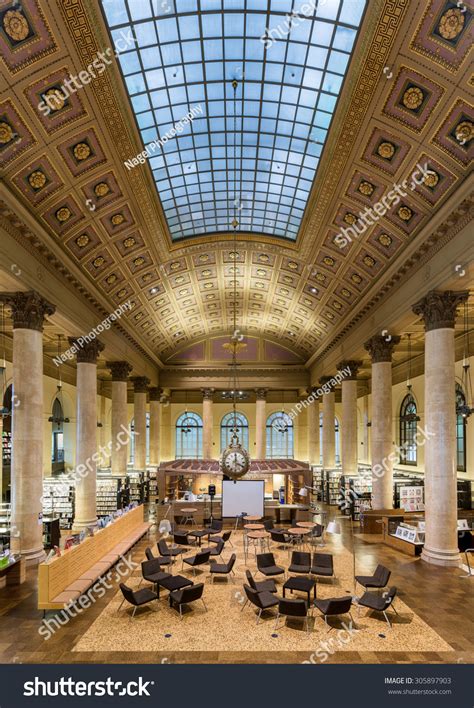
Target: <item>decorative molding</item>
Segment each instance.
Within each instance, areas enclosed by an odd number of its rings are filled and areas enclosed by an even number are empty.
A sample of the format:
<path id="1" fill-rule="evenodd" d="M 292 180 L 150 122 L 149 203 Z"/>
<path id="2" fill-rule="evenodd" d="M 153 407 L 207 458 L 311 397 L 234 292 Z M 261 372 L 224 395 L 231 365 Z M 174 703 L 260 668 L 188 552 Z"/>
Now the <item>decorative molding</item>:
<path id="1" fill-rule="evenodd" d="M 423 298 L 413 305 L 412 310 L 423 319 L 426 332 L 437 329 L 446 328 L 450 328 L 454 329 L 458 306 L 467 301 L 469 295 L 469 291 L 440 291 L 432 290 L 426 294 Z"/>
<path id="2" fill-rule="evenodd" d="M 268 389 L 262 388 L 257 388 L 256 390 L 255 388 L 256 396 L 257 400 L 266 400 L 267 394 Z"/>
<path id="3" fill-rule="evenodd" d="M 388 341 L 383 335 L 374 335 L 364 344 L 364 348 L 369 352 L 373 364 L 383 362 L 391 362 L 394 346 L 400 342 L 401 337 L 397 335 L 392 335 Z"/>
<path id="4" fill-rule="evenodd" d="M 69 344 L 76 349 L 76 357 L 77 363 L 88 363 L 97 364 L 97 359 L 100 353 L 104 349 L 105 345 L 96 338 L 95 338 L 88 342 L 83 342 L 82 338 L 68 337 Z"/>
<path id="5" fill-rule="evenodd" d="M 150 382 L 150 378 L 143 376 L 135 376 L 130 379 L 133 384 L 134 388 L 134 393 L 147 393 Z"/>
<path id="6" fill-rule="evenodd" d="M 123 382 L 127 382 L 131 371 L 132 367 L 128 362 L 124 361 L 114 361 L 110 362 L 106 362 L 106 366 L 111 370 L 112 376 L 112 381 Z"/>
<path id="7" fill-rule="evenodd" d="M 203 388 L 201 390 L 203 394 L 203 401 L 212 401 L 213 399 L 213 394 L 215 389 L 211 388 Z"/>
<path id="8" fill-rule="evenodd" d="M 348 367 L 350 370 L 350 374 L 345 376 L 344 381 L 357 379 L 358 372 L 363 363 L 361 360 L 343 360 L 337 364 L 338 370 L 342 370 Z"/>
<path id="9" fill-rule="evenodd" d="M 5 292 L 0 293 L 0 301 L 11 307 L 11 311 L 13 322 L 13 329 L 30 329 L 42 332 L 44 323 L 45 316 L 50 316 L 54 314 L 56 307 L 43 298 L 36 290 L 31 291 Z"/>

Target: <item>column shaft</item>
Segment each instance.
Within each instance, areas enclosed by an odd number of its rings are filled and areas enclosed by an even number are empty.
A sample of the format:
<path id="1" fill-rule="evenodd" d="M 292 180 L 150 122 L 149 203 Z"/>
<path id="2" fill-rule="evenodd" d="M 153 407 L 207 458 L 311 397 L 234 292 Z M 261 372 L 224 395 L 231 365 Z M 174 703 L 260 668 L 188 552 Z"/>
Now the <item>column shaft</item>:
<path id="1" fill-rule="evenodd" d="M 327 393 L 323 393 L 323 467 L 326 469 L 330 469 L 335 467 L 335 395 L 334 391 Z"/>
<path id="2" fill-rule="evenodd" d="M 42 523 L 39 515 L 42 511 L 43 421 L 43 359 L 42 332 L 31 329 L 13 329 L 13 377 L 12 428 L 11 492 L 12 514 L 12 549 L 22 554 L 28 564 L 37 564 L 44 558 L 42 535 Z"/>
<path id="3" fill-rule="evenodd" d="M 382 361 L 372 364 L 372 414 L 371 437 L 372 481 L 372 509 L 393 509 L 393 471 L 392 416 L 392 366 L 391 361 Z"/>
<path id="4" fill-rule="evenodd" d="M 127 393 L 127 381 L 112 381 L 112 428 L 111 433 L 112 439 L 111 462 L 111 469 L 112 475 L 125 476 L 127 471 L 128 449 L 128 436 L 125 442 L 121 442 L 124 436 L 119 434 L 128 430 Z"/>
<path id="5" fill-rule="evenodd" d="M 213 408 L 212 391 L 208 390 L 204 390 L 203 403 L 203 459 L 212 459 L 213 455 L 212 437 L 213 435 Z"/>
<path id="6" fill-rule="evenodd" d="M 352 475 L 357 473 L 357 381 L 354 379 L 344 379 L 342 382 L 342 417 L 341 456 L 343 475 Z"/>
<path id="7" fill-rule="evenodd" d="M 147 396 L 146 392 L 141 392 L 135 391 L 134 396 L 134 459 L 134 469 L 142 471 L 146 470 L 146 414 Z"/>
<path id="8" fill-rule="evenodd" d="M 266 455 L 266 399 L 257 397 L 256 402 L 256 426 L 255 430 L 256 440 L 256 450 L 255 455 L 256 459 L 261 460 L 265 459 Z"/>
<path id="9" fill-rule="evenodd" d="M 307 409 L 307 419 L 308 441 L 308 460 L 311 465 L 319 465 L 320 461 L 319 442 L 319 401 L 312 402 Z"/>
<path id="10" fill-rule="evenodd" d="M 423 559 L 435 564 L 444 565 L 459 565 L 459 556 L 457 534 L 457 473 L 455 461 L 456 455 L 455 375 L 454 329 L 437 329 L 426 332 L 425 353 L 425 422 L 427 439 L 425 449 L 425 519 L 426 523 L 425 544 L 422 554 Z"/>
<path id="11" fill-rule="evenodd" d="M 77 391 L 76 465 L 76 484 L 74 530 L 80 530 L 88 526 L 94 526 L 97 522 L 96 504 L 97 436 L 97 363 L 82 362 L 78 361 L 76 385 Z"/>
<path id="12" fill-rule="evenodd" d="M 159 400 L 150 399 L 150 465 L 155 465 L 159 464 L 160 458 L 159 444 L 160 440 L 160 424 L 159 426 L 161 411 L 161 405 Z"/>

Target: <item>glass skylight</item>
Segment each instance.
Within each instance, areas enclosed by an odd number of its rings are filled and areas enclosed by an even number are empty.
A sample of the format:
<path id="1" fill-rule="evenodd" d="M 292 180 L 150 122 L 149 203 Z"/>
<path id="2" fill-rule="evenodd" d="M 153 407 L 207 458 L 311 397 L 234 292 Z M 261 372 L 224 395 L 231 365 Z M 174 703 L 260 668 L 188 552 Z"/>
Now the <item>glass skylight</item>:
<path id="1" fill-rule="evenodd" d="M 124 35 L 137 38 L 118 57 L 144 146 L 160 139 L 193 108 L 201 107 L 203 111 L 148 159 L 173 240 L 217 232 L 230 232 L 236 208 L 239 231 L 296 239 L 366 4 L 364 0 L 188 0 L 101 0 L 113 41 Z M 237 82 L 237 118 L 234 132 L 234 78 Z M 140 164 L 132 169 L 145 169 Z"/>

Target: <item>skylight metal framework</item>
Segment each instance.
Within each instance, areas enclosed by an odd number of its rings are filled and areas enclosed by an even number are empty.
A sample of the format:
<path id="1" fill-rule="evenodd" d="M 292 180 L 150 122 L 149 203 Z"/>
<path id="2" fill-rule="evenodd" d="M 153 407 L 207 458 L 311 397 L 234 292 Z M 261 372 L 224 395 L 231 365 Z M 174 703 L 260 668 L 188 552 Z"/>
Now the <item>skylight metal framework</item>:
<path id="1" fill-rule="evenodd" d="M 149 161 L 173 240 L 230 230 L 235 208 L 234 194 L 240 194 L 238 231 L 296 239 L 366 4 L 365 0 L 191 0 L 102 0 L 104 14 L 114 40 L 131 31 L 137 43 L 118 55 L 122 72 L 145 147 L 165 134 L 193 108 L 201 104 L 203 112 L 151 156 Z M 232 80 L 239 80 L 237 136 L 234 132 Z M 234 146 L 238 146 L 236 166 L 233 160 Z"/>

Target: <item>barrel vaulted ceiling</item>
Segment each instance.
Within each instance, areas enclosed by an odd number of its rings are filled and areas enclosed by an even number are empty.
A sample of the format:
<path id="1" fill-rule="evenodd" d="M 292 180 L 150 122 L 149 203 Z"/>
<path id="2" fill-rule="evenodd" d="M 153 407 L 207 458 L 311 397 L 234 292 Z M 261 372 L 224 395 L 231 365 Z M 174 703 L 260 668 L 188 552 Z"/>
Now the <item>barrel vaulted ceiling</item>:
<path id="1" fill-rule="evenodd" d="M 294 243 L 264 234 L 240 230 L 234 249 L 231 230 L 180 240 L 179 231 L 170 232 L 156 186 L 157 177 L 148 161 L 129 169 L 124 165 L 145 147 L 121 69 L 112 52 L 112 64 L 64 100 L 56 100 L 49 114 L 39 108 L 46 95 L 53 96 L 67 77 L 88 68 L 100 52 L 113 46 L 99 1 L 0 0 L 0 40 L 2 63 L 0 94 L 0 166 L 8 194 L 0 213 L 12 219 L 15 203 L 35 216 L 37 227 L 23 232 L 33 248 L 61 250 L 63 264 L 78 273 L 82 288 L 107 300 L 111 311 L 129 299 L 134 307 L 121 321 L 136 342 L 165 362 L 197 341 L 231 332 L 234 271 L 238 282 L 238 325 L 243 334 L 278 342 L 304 360 L 325 347 L 362 312 L 415 247 L 428 239 L 432 214 L 456 198 L 473 154 L 472 68 L 468 56 L 472 35 L 473 4 L 431 0 L 421 3 L 404 0 L 372 0 L 363 20 L 319 162 L 308 200 Z M 366 207 L 371 207 L 405 178 L 409 181 L 407 194 L 355 240 L 341 249 L 334 240 L 341 229 L 351 226 Z M 427 165 L 429 172 L 421 184 L 408 188 L 417 163 Z M 185 0 L 170 0 L 170 17 L 185 11 Z M 162 3 L 142 1 L 159 22 Z M 340 13 L 349 0 L 325 0 Z M 278 2 L 279 12 L 292 12 L 292 3 Z M 229 7 L 247 11 L 243 1 L 232 0 Z M 300 20 L 313 26 L 317 17 Z M 209 4 L 198 0 L 199 12 Z M 285 45 L 288 35 L 277 41 Z"/>

